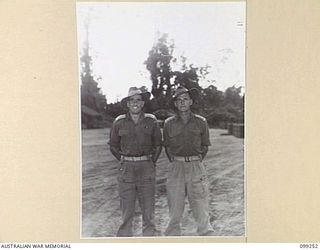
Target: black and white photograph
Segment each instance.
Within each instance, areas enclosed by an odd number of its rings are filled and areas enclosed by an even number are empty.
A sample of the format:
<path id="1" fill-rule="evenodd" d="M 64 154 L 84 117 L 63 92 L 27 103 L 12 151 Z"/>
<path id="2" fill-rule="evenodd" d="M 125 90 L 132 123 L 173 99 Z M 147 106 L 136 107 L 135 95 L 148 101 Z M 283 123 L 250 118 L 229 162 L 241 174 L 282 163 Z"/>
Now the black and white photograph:
<path id="1" fill-rule="evenodd" d="M 92 239 L 120 237 L 242 237 L 246 235 L 245 103 L 246 67 L 246 2 L 78 2 L 76 6 L 79 67 L 79 83 L 81 123 L 81 178 L 80 185 L 81 200 L 80 237 Z"/>

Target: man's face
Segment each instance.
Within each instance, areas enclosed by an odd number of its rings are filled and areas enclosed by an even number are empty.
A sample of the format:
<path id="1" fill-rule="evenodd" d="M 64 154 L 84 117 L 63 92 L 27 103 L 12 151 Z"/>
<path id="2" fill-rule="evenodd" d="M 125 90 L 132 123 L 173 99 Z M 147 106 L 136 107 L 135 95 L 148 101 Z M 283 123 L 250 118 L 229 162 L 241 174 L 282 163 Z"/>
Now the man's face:
<path id="1" fill-rule="evenodd" d="M 190 106 L 194 103 L 193 102 L 188 93 L 184 93 L 184 94 L 179 95 L 176 99 L 174 103 L 176 108 L 181 112 L 189 111 L 190 110 Z"/>
<path id="2" fill-rule="evenodd" d="M 141 95 L 134 95 L 129 98 L 127 102 L 127 107 L 129 108 L 129 112 L 131 112 L 133 114 L 139 114 L 141 112 L 144 105 L 144 103 L 143 99 Z"/>

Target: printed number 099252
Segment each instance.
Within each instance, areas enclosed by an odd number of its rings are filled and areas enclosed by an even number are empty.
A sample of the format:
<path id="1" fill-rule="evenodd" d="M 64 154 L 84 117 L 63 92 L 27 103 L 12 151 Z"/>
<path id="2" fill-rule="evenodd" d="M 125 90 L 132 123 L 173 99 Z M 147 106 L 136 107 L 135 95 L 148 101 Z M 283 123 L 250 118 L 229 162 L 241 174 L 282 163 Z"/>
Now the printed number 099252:
<path id="1" fill-rule="evenodd" d="M 300 244 L 300 248 L 311 249 L 318 249 L 318 244 L 308 244 L 304 243 L 306 244 Z"/>

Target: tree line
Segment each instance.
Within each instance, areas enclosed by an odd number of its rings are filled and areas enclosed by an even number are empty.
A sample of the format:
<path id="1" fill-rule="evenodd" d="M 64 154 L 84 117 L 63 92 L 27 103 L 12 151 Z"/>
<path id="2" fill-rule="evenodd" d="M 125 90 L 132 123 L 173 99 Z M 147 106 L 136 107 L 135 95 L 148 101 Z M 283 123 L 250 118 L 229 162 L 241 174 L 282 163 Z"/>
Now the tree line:
<path id="1" fill-rule="evenodd" d="M 148 56 L 144 63 L 150 75 L 152 99 L 145 106 L 145 111 L 155 114 L 158 119 L 162 120 L 173 114 L 173 112 L 168 105 L 170 99 L 175 89 L 180 85 L 188 89 L 195 88 L 199 90 L 199 97 L 192 107 L 194 112 L 203 115 L 211 126 L 226 128 L 227 123 L 231 122 L 244 123 L 244 95 L 241 95 L 241 87 L 232 86 L 223 91 L 218 90 L 214 85 L 215 81 L 206 79 L 210 65 L 195 67 L 193 64 L 187 65 L 187 58 L 183 57 L 177 58 L 174 55 L 175 44 L 173 40 L 169 40 L 168 34 L 162 34 L 149 52 Z M 101 114 L 101 119 L 110 121 L 117 116 L 126 112 L 119 102 L 107 104 L 105 97 L 98 86 L 98 81 L 93 78 L 90 66 L 92 60 L 88 53 L 88 49 L 85 49 L 81 58 L 82 68 L 81 103 Z M 205 80 L 210 83 L 208 87 L 203 88 L 199 85 L 200 80 Z M 173 65 L 178 63 L 179 60 L 180 65 L 180 70 L 173 70 Z M 149 89 L 147 85 L 140 88 L 144 91 Z"/>

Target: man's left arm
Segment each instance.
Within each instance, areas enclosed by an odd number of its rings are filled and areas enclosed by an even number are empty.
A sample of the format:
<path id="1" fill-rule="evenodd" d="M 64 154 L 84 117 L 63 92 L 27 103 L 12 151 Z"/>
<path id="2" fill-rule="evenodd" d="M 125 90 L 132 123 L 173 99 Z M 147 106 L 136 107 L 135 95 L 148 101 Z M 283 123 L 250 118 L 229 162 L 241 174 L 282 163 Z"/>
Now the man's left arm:
<path id="1" fill-rule="evenodd" d="M 153 133 L 153 137 L 152 141 L 154 149 L 154 153 L 152 155 L 152 160 L 155 164 L 158 159 L 161 153 L 162 149 L 162 137 L 160 128 L 157 122 L 158 121 L 155 121 Z"/>
<path id="2" fill-rule="evenodd" d="M 208 151 L 208 146 L 212 145 L 211 144 L 210 139 L 209 129 L 208 124 L 206 120 L 204 120 L 203 123 L 203 130 L 201 136 L 201 149 L 202 153 L 201 154 L 202 159 L 204 159 Z"/>
<path id="3" fill-rule="evenodd" d="M 158 159 L 160 155 L 162 150 L 162 146 L 160 145 L 161 146 L 156 146 L 155 151 L 152 156 L 152 160 L 155 164 Z"/>
<path id="4" fill-rule="evenodd" d="M 202 161 L 204 159 L 208 151 L 208 146 L 202 146 L 202 151 L 201 155 Z"/>
<path id="5" fill-rule="evenodd" d="M 120 141 L 119 132 L 118 134 L 119 128 L 117 122 L 115 121 L 112 125 L 112 126 L 110 130 L 110 134 L 109 138 L 110 138 L 108 143 L 110 146 L 110 150 L 112 154 L 113 154 L 116 159 L 120 161 L 121 160 L 120 149 Z"/>

